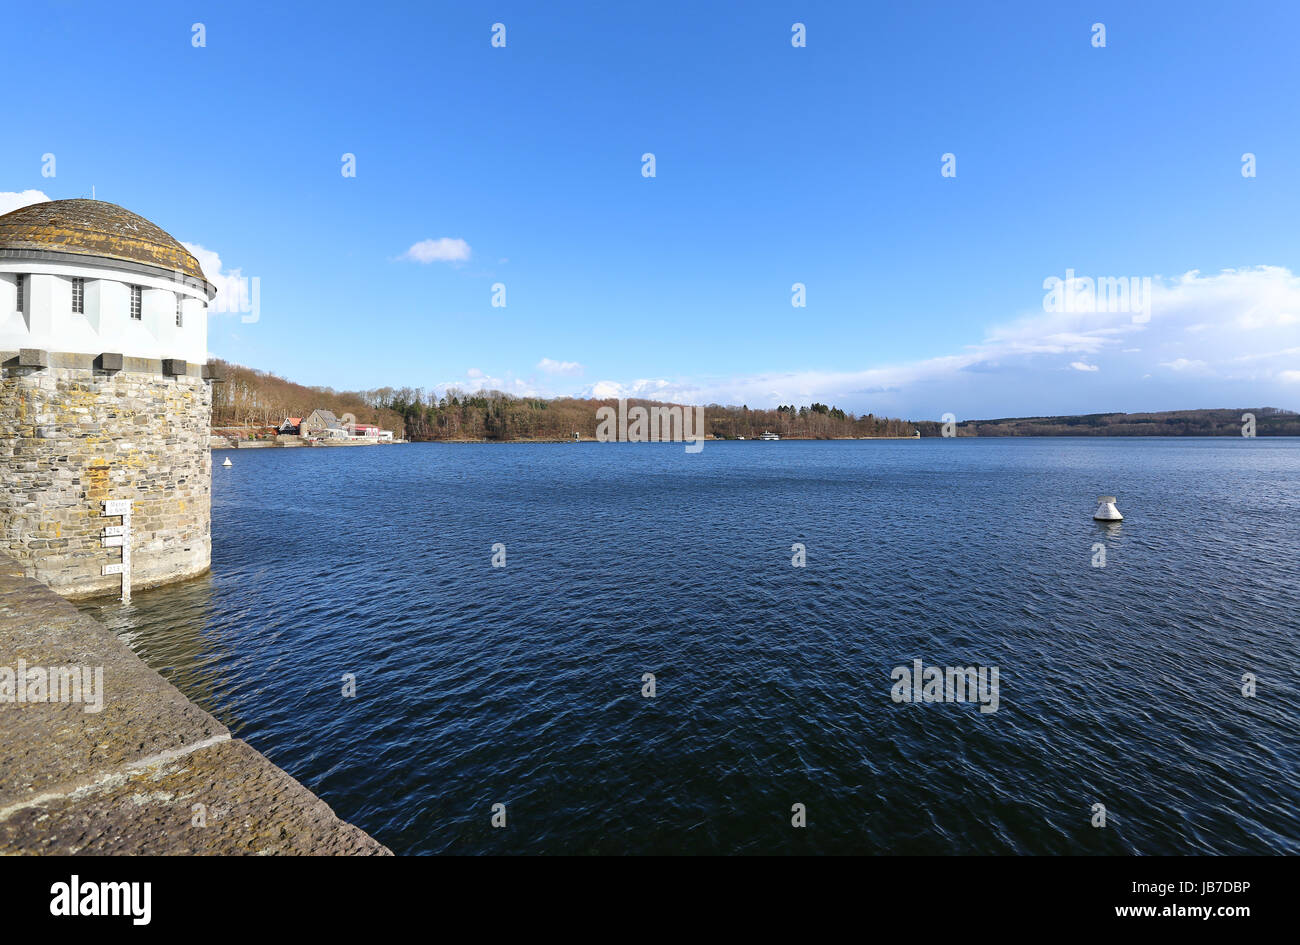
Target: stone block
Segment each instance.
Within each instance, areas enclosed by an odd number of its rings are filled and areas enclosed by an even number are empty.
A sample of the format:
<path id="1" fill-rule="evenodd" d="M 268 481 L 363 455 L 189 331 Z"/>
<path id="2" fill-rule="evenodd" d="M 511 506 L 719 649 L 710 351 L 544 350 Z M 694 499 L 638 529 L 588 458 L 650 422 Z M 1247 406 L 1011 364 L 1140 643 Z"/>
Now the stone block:
<path id="1" fill-rule="evenodd" d="M 120 372 L 123 368 L 123 355 L 120 353 L 102 353 L 98 358 L 95 366 L 100 370 L 108 372 Z"/>
<path id="2" fill-rule="evenodd" d="M 205 746 L 186 755 L 125 768 L 119 775 L 67 796 L 52 797 L 16 811 L 0 823 L 0 853 L 27 852 L 55 855 L 95 854 L 100 855 L 384 855 L 391 852 L 361 830 L 339 819 L 326 803 L 242 741 L 228 740 Z"/>

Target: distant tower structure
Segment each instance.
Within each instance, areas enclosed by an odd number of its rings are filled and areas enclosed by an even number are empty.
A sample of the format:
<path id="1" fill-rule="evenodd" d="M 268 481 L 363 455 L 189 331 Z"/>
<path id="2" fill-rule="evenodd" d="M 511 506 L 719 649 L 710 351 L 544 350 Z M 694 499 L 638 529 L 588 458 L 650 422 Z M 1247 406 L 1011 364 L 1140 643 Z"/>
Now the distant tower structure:
<path id="1" fill-rule="evenodd" d="M 211 390 L 206 373 L 207 304 L 216 294 L 193 255 L 161 228 L 120 206 L 95 200 L 71 199 L 34 204 L 0 216 L 0 550 L 17 560 L 30 574 L 70 598 L 115 593 L 122 578 L 103 574 L 103 566 L 122 559 L 119 550 L 103 547 L 104 528 L 119 521 L 102 517 L 105 500 L 131 501 L 131 586 L 148 587 L 201 573 L 210 567 L 210 441 Z"/>

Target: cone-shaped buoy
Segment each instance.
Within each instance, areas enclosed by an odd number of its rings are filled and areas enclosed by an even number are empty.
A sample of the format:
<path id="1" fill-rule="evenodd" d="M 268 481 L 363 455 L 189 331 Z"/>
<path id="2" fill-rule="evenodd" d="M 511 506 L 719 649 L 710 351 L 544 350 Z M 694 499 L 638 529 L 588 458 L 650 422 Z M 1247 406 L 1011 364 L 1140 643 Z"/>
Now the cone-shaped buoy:
<path id="1" fill-rule="evenodd" d="M 230 458 L 226 457 L 223 462 L 221 466 L 228 467 L 233 465 Z"/>
<path id="2" fill-rule="evenodd" d="M 1099 506 L 1093 517 L 1097 521 L 1115 522 L 1122 521 L 1123 517 L 1115 505 L 1116 497 L 1111 495 L 1103 495 L 1098 498 Z"/>

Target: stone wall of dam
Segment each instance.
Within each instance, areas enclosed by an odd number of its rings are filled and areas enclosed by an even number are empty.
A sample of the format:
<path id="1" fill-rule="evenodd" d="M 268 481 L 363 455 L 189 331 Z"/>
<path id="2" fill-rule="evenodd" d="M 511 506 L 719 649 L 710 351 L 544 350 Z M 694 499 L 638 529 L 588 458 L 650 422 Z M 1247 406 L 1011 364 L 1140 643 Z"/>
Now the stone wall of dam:
<path id="1" fill-rule="evenodd" d="M 0 854 L 314 854 L 389 854 L 389 850 L 360 829 L 341 820 L 324 801 L 229 731 L 220 721 L 191 702 L 137 657 L 118 636 L 31 577 L 12 559 L 0 554 L 0 733 Z"/>
<path id="2" fill-rule="evenodd" d="M 211 461 L 208 447 L 212 390 L 201 365 L 107 355 L 73 355 L 28 350 L 0 352 L 0 551 L 9 555 L 25 572 L 67 597 L 83 597 L 120 592 L 121 577 L 103 573 L 104 566 L 122 561 L 121 549 L 104 546 L 105 527 L 121 524 L 120 518 L 103 516 L 105 500 L 131 501 L 131 583 L 134 589 L 157 585 L 202 573 L 210 566 L 210 515 Z"/>

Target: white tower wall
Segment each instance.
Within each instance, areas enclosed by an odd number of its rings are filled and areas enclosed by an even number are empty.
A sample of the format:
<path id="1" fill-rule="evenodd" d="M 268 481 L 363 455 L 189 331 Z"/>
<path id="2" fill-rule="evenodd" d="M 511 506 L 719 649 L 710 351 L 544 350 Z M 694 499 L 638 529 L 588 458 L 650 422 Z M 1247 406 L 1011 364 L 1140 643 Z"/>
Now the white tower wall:
<path id="1" fill-rule="evenodd" d="M 69 353 L 97 355 L 106 352 L 151 359 L 177 358 L 195 364 L 207 363 L 206 290 L 190 281 L 180 281 L 164 273 L 130 272 L 88 262 L 61 262 L 0 258 L 0 350 L 31 348 Z M 72 278 L 84 278 L 84 314 L 72 312 Z M 142 319 L 129 318 L 131 285 L 142 288 Z M 26 276 L 24 313 L 17 312 L 17 277 Z M 175 326 L 177 296 L 182 300 L 182 327 Z"/>

